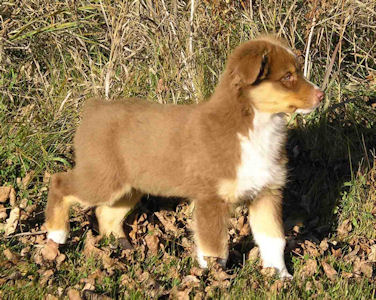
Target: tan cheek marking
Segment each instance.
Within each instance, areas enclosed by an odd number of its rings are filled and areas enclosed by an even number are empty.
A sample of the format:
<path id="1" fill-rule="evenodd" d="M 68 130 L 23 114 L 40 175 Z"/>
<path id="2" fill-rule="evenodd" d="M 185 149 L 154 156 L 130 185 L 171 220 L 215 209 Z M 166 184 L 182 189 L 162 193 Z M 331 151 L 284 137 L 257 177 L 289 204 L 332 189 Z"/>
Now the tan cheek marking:
<path id="1" fill-rule="evenodd" d="M 289 109 L 292 93 L 281 89 L 276 89 L 271 82 L 265 82 L 254 88 L 249 91 L 249 95 L 252 99 L 254 104 L 258 110 L 266 112 L 274 113 L 281 112 L 290 112 L 291 109 Z"/>

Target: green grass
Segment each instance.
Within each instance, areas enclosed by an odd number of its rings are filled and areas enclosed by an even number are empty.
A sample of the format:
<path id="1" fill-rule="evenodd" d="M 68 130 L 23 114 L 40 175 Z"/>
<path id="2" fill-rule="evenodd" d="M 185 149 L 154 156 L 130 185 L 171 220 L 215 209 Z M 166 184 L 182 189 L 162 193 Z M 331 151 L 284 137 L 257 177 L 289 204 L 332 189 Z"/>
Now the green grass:
<path id="1" fill-rule="evenodd" d="M 71 223 L 72 231 L 68 244 L 61 247 L 59 251 L 67 257 L 59 266 L 54 262 L 37 263 L 35 256 L 44 242 L 44 235 L 6 237 L 0 232 L 0 299 L 43 299 L 48 294 L 66 299 L 70 287 L 80 291 L 82 296 L 90 297 L 89 291 L 82 291 L 87 282 L 92 282 L 92 294 L 122 299 L 178 298 L 189 293 L 189 298 L 258 299 L 329 299 L 375 299 L 375 279 L 359 269 L 359 263 L 367 263 L 375 270 L 375 262 L 368 259 L 376 238 L 376 183 L 375 179 L 376 119 L 376 34 L 374 28 L 376 2 L 369 0 L 360 3 L 348 0 L 338 1 L 204 1 L 196 7 L 192 24 L 190 20 L 190 2 L 170 1 L 77 1 L 73 3 L 44 0 L 38 4 L 20 5 L 8 1 L 0 5 L 0 133 L 0 186 L 12 186 L 16 193 L 16 205 L 27 199 L 16 233 L 43 230 L 43 215 L 48 189 L 46 175 L 68 169 L 74 165 L 72 138 L 79 119 L 80 108 L 87 98 L 94 95 L 114 97 L 147 97 L 156 102 L 182 104 L 203 101 L 210 96 L 224 67 L 227 56 L 236 45 L 265 32 L 274 32 L 285 38 L 296 50 L 298 55 L 305 55 L 314 15 L 317 19 L 310 43 L 308 66 L 310 79 L 320 85 L 327 76 L 326 99 L 322 108 L 307 116 L 292 116 L 289 125 L 288 151 L 290 172 L 288 184 L 285 191 L 284 216 L 289 247 L 286 259 L 288 267 L 294 274 L 294 281 L 282 283 L 276 278 L 264 277 L 258 262 L 250 262 L 245 259 L 252 245 L 251 236 L 231 245 L 229 269 L 223 274 L 214 270 L 198 273 L 193 254 L 192 238 L 186 229 L 177 234 L 167 233 L 153 214 L 154 210 L 171 210 L 181 229 L 190 217 L 190 210 L 185 206 L 160 207 L 152 197 L 127 219 L 131 225 L 135 218 L 141 228 L 134 243 L 135 249 L 124 252 L 113 238 L 99 241 L 95 246 L 116 262 L 110 269 L 100 257 L 85 255 L 84 251 L 88 230 L 96 230 L 91 212 L 73 208 Z M 155 256 L 145 250 L 145 237 L 149 234 L 158 236 L 163 246 Z M 305 267 L 312 258 L 318 265 L 313 275 L 305 276 Z M 337 276 L 330 280 L 323 267 L 324 261 L 336 270 Z M 9 200 L 0 204 L 0 211 L 6 211 L 8 217 L 12 207 Z M 49 280 L 43 284 L 43 271 L 54 270 Z M 9 248 L 18 258 L 12 261 L 3 252 Z M 32 173 L 30 183 L 24 187 L 21 179 Z M 344 235 L 338 231 L 342 224 L 350 224 Z M 322 251 L 321 241 L 328 241 L 328 249 Z M 189 274 L 195 276 L 197 282 L 187 282 Z M 306 247 L 307 240 L 314 244 L 313 250 Z M 338 55 L 332 56 L 339 41 Z M 0 220 L 1 231 L 6 221 Z M 27 212 L 34 204 L 36 209 Z"/>

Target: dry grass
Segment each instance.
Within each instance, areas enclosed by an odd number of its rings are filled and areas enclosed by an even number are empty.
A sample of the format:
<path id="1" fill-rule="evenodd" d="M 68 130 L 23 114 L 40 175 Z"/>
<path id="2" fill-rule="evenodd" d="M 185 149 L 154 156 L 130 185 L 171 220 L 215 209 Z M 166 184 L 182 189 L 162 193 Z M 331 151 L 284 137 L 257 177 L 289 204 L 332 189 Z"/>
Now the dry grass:
<path id="1" fill-rule="evenodd" d="M 107 98 L 122 96 L 147 97 L 157 102 L 182 104 L 202 101 L 210 95 L 223 69 L 226 57 L 235 46 L 262 33 L 275 33 L 287 39 L 301 57 L 307 77 L 326 89 L 326 102 L 319 112 L 304 118 L 295 115 L 291 118 L 289 149 L 292 171 L 290 183 L 286 192 L 286 222 L 289 228 L 301 223 L 300 233 L 288 231 L 292 253 L 288 260 L 298 279 L 286 286 L 273 279 L 264 280 L 256 266 L 242 263 L 242 257 L 235 259 L 233 277 L 225 277 L 226 286 L 216 285 L 218 281 L 212 273 L 201 275 L 193 274 L 201 280 L 190 294 L 241 297 L 271 297 L 294 298 L 323 297 L 370 298 L 374 296 L 374 280 L 362 263 L 376 265 L 368 258 L 375 244 L 375 160 L 376 137 L 375 127 L 376 67 L 376 2 L 372 0 L 358 0 L 218 1 L 141 0 L 137 1 L 53 1 L 49 0 L 29 1 L 1 1 L 0 8 L 0 186 L 14 186 L 17 201 L 0 203 L 0 212 L 7 212 L 1 226 L 9 216 L 11 210 L 28 200 L 26 207 L 36 205 L 35 210 L 21 220 L 16 232 L 38 230 L 43 221 L 42 212 L 46 197 L 46 170 L 50 173 L 69 168 L 73 164 L 72 137 L 79 118 L 80 107 L 87 97 L 97 95 Z M 0 277 L 2 296 L 30 298 L 41 298 L 47 293 L 66 295 L 70 286 L 81 289 L 83 284 L 80 280 L 103 266 L 82 256 L 77 249 L 83 249 L 82 241 L 77 240 L 61 250 L 68 258 L 47 285 L 34 285 L 43 277 L 34 258 L 38 247 L 38 240 L 22 236 L 10 239 L 0 238 L 0 250 L 11 249 L 16 254 L 26 247 L 31 247 L 30 255 L 13 264 L 0 254 Z M 127 269 L 104 270 L 101 282 L 95 285 L 95 293 L 121 297 L 126 288 L 119 279 L 122 272 L 132 279 L 133 291 L 127 290 L 129 297 L 152 297 L 154 288 L 148 289 L 137 276 L 155 272 L 157 281 L 168 296 L 183 289 L 182 282 L 193 266 L 189 253 L 178 248 L 183 238 L 190 238 L 180 232 L 165 249 L 173 258 L 170 264 L 160 257 L 152 257 Z M 232 236 L 233 253 L 247 254 L 249 241 L 238 247 L 236 238 Z M 356 254 L 359 260 L 341 262 L 358 247 L 362 248 Z M 307 276 L 307 265 L 312 265 L 312 258 L 318 265 L 313 275 Z M 327 267 L 321 265 L 326 262 L 336 269 L 339 275 L 333 277 Z M 306 246 L 307 240 L 312 241 L 320 254 Z M 26 288 L 15 284 L 17 277 L 19 273 Z M 328 239 L 329 249 L 321 248 L 321 242 Z M 72 220 L 78 237 L 79 222 Z M 112 256 L 120 260 L 117 250 L 111 250 Z M 25 186 L 22 181 L 28 174 L 30 183 Z M 177 273 L 169 272 L 172 263 Z M 176 209 L 176 219 L 182 214 Z M 42 269 L 56 267 L 42 265 Z M 143 237 L 134 244 L 142 243 Z"/>

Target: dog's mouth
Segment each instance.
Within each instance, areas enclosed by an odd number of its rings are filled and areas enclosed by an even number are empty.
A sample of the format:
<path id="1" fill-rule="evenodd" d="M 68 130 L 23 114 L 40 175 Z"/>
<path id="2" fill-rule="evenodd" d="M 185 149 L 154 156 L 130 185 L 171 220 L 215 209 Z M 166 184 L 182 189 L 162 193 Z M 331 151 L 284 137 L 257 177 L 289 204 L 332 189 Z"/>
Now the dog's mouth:
<path id="1" fill-rule="evenodd" d="M 295 110 L 295 113 L 304 115 L 308 114 L 312 112 L 317 108 L 319 107 L 320 103 L 317 104 L 311 108 L 303 108 L 305 109 L 300 108 Z"/>
<path id="2" fill-rule="evenodd" d="M 312 104 L 312 106 L 308 108 L 297 108 L 295 111 L 295 113 L 302 114 L 304 115 L 312 112 L 317 108 L 319 107 L 322 102 L 324 98 L 324 94 L 319 88 L 315 87 L 312 98 L 311 102 Z"/>

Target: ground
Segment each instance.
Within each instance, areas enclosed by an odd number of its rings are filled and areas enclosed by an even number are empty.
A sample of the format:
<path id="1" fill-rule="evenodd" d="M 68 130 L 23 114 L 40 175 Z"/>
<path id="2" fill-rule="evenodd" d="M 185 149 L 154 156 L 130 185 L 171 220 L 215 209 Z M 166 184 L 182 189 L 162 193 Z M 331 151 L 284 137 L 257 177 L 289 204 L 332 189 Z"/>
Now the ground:
<path id="1" fill-rule="evenodd" d="M 41 0 L 36 2 L 18 1 L 3 2 L 0 7 L 0 298 L 7 299 L 88 299 L 127 298 L 135 299 L 156 298 L 214 298 L 237 299 L 272 298 L 368 299 L 375 298 L 376 234 L 376 129 L 376 32 L 376 4 L 373 0 L 357 1 L 263 1 L 129 1 L 61 1 Z M 224 271 L 213 263 L 209 270 L 201 270 L 194 258 L 191 231 L 192 205 L 175 199 L 145 198 L 136 210 L 126 218 L 125 227 L 129 234 L 130 244 L 120 244 L 112 237 L 99 240 L 93 211 L 74 207 L 70 218 L 71 234 L 67 244 L 60 247 L 46 240 L 43 223 L 50 174 L 71 168 L 74 164 L 72 138 L 79 119 L 80 108 L 87 98 L 94 95 L 111 98 L 121 96 L 147 97 L 155 102 L 183 104 L 204 101 L 210 96 L 221 73 L 227 56 L 237 44 L 266 32 L 275 33 L 285 38 L 301 58 L 308 77 L 326 90 L 325 104 L 308 116 L 290 116 L 287 150 L 289 154 L 289 182 L 284 193 L 284 219 L 287 239 L 286 260 L 288 268 L 295 278 L 291 281 L 280 281 L 272 270 L 261 270 L 257 247 L 252 242 L 245 208 L 240 206 L 235 211 L 230 224 L 230 260 Z"/>

